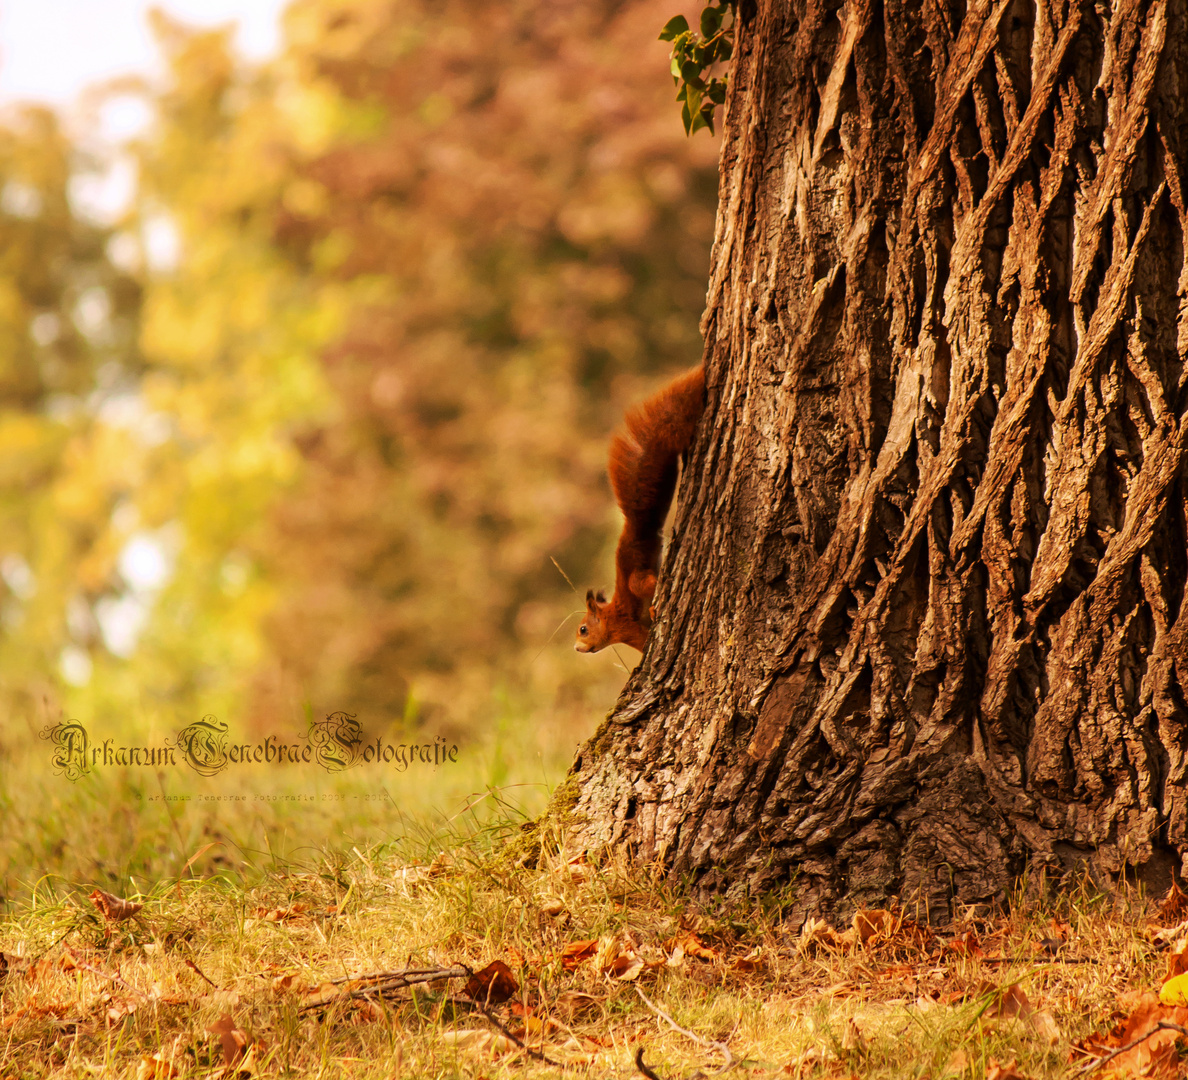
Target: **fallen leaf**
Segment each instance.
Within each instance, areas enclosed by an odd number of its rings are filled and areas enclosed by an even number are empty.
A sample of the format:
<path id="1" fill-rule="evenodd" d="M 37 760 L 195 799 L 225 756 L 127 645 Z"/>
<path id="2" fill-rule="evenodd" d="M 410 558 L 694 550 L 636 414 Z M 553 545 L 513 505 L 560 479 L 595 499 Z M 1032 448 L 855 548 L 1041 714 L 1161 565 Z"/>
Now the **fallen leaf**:
<path id="1" fill-rule="evenodd" d="M 1004 1065 L 999 1063 L 991 1057 L 986 1075 L 986 1080 L 1029 1080 L 1025 1076 L 1017 1071 L 1017 1061 L 1013 1059 Z"/>
<path id="2" fill-rule="evenodd" d="M 115 922 L 125 920 L 132 917 L 143 908 L 143 903 L 129 901 L 115 896 L 100 889 L 95 888 L 89 898 L 106 920 Z"/>
<path id="3" fill-rule="evenodd" d="M 1174 1028 L 1160 1028 L 1162 1022 L 1188 1027 L 1188 1008 L 1164 1006 L 1155 994 L 1143 994 L 1136 999 L 1134 1010 L 1126 1019 L 1105 1036 L 1091 1036 L 1072 1047 L 1074 1051 L 1091 1058 L 1101 1058 L 1131 1043 L 1135 1045 L 1111 1059 L 1109 1065 L 1112 1073 L 1161 1080 L 1175 1080 L 1179 1077 L 1177 1044 L 1185 1036 Z"/>
<path id="4" fill-rule="evenodd" d="M 108 1004 L 105 1015 L 106 1026 L 112 1026 L 118 1023 L 126 1017 L 135 1013 L 140 1003 L 125 997 L 118 999 L 111 999 Z"/>
<path id="5" fill-rule="evenodd" d="M 984 955 L 978 936 L 971 930 L 945 943 L 944 952 L 951 952 L 958 955 L 973 957 Z"/>
<path id="6" fill-rule="evenodd" d="M 476 973 L 469 979 L 464 988 L 464 993 L 473 1000 L 486 1004 L 499 1004 L 512 998 L 519 991 L 519 986 L 507 965 L 497 959 Z"/>
<path id="7" fill-rule="evenodd" d="M 865 911 L 859 910 L 854 916 L 852 922 L 852 928 L 858 943 L 864 947 L 879 936 L 888 937 L 895 933 L 899 926 L 899 918 L 890 912 L 882 909 Z"/>
<path id="8" fill-rule="evenodd" d="M 966 1071 L 968 1067 L 968 1058 L 964 1050 L 958 1049 L 951 1056 L 944 1068 L 942 1075 L 963 1075 Z"/>
<path id="9" fill-rule="evenodd" d="M 502 1055 L 517 1049 L 516 1045 L 504 1035 L 497 1035 L 486 1029 L 463 1029 L 442 1032 L 440 1037 L 441 1041 L 456 1048 L 487 1052 L 493 1055 Z"/>
<path id="10" fill-rule="evenodd" d="M 1172 952 L 1168 954 L 1168 964 L 1167 971 L 1164 978 L 1164 983 L 1188 971 L 1188 951 L 1183 950 Z"/>
<path id="11" fill-rule="evenodd" d="M 1169 978 L 1161 988 L 1158 995 L 1160 1003 L 1166 1006 L 1178 1006 L 1183 1007 L 1188 1006 L 1188 974 L 1181 973 Z M 1184 954 L 1177 954 L 1173 959 Z"/>
<path id="12" fill-rule="evenodd" d="M 1018 1021 L 1052 1045 L 1059 1041 L 1060 1034 L 1054 1018 L 1049 1012 L 1035 1009 L 1020 986 L 1012 983 L 991 1004 L 983 1014 L 986 1019 L 1011 1020 Z"/>
<path id="13" fill-rule="evenodd" d="M 558 917 L 566 912 L 566 906 L 563 900 L 557 897 L 550 896 L 543 899 L 541 903 L 541 911 L 545 914 L 551 917 Z"/>
<path id="14" fill-rule="evenodd" d="M 1168 925 L 1182 918 L 1188 908 L 1188 895 L 1180 889 L 1177 883 L 1173 880 L 1170 889 L 1162 901 L 1157 916 L 1158 920 L 1164 925 Z"/>
<path id="15" fill-rule="evenodd" d="M 597 938 L 596 939 L 571 942 L 562 947 L 560 957 L 563 968 L 571 970 L 592 957 L 597 953 L 599 943 Z"/>
<path id="16" fill-rule="evenodd" d="M 225 1065 L 233 1065 L 245 1054 L 249 1041 L 245 1033 L 235 1025 L 232 1016 L 228 1011 L 214 1023 L 208 1026 L 206 1030 L 219 1036 L 221 1043 Z"/>
<path id="17" fill-rule="evenodd" d="M 719 958 L 719 952 L 705 945 L 699 935 L 695 933 L 686 933 L 668 939 L 661 943 L 661 949 L 667 954 L 674 954 L 678 952 L 682 954 L 706 961 L 713 961 Z"/>
<path id="18" fill-rule="evenodd" d="M 803 926 L 798 947 L 800 952 L 807 952 L 818 946 L 834 951 L 844 948 L 846 943 L 841 936 L 824 920 L 810 917 Z"/>
<path id="19" fill-rule="evenodd" d="M 180 1070 L 174 1063 L 174 1053 L 160 1050 L 152 1055 L 142 1055 L 137 1071 L 136 1080 L 165 1080 L 180 1075 Z"/>
<path id="20" fill-rule="evenodd" d="M 266 922 L 283 922 L 301 918 L 308 912 L 308 905 L 301 903 L 297 903 L 285 908 L 278 908 L 270 909 L 263 907 L 257 907 L 254 913 L 255 917 Z"/>
<path id="21" fill-rule="evenodd" d="M 741 974 L 748 974 L 756 972 L 763 968 L 764 962 L 761 948 L 756 948 L 746 956 L 735 958 L 731 963 L 732 970 Z"/>
<path id="22" fill-rule="evenodd" d="M 583 1014 L 591 1011 L 601 1004 L 601 1000 L 589 994 L 573 990 L 568 990 L 561 993 L 557 998 L 554 1004 L 554 1009 L 565 1021 L 571 1021 Z"/>

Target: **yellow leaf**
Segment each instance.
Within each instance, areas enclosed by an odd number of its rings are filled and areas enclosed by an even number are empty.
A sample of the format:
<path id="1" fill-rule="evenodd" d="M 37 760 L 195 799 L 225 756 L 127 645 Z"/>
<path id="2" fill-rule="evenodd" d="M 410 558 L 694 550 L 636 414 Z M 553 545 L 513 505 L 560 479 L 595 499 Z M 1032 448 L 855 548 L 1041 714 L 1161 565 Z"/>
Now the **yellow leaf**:
<path id="1" fill-rule="evenodd" d="M 1162 1004 L 1170 1006 L 1188 1006 L 1188 973 L 1175 976 L 1164 983 L 1159 993 L 1159 999 Z"/>

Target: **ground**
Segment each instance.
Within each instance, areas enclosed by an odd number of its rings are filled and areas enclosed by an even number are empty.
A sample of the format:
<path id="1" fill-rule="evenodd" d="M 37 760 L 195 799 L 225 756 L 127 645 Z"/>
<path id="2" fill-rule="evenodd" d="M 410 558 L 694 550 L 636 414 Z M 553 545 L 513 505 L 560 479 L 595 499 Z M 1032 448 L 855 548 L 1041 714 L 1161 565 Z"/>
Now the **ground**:
<path id="1" fill-rule="evenodd" d="M 555 850 L 530 867 L 507 859 L 506 830 L 488 826 L 438 852 L 397 843 L 249 872 L 226 869 L 195 879 L 192 866 L 142 895 L 123 896 L 81 886 L 36 889 L 0 922 L 0 1077 L 209 1076 L 483 1077 L 552 1075 L 637 1076 L 636 1054 L 662 1080 L 728 1070 L 738 1077 L 982 1078 L 1098 1076 L 1180 1076 L 1178 1031 L 1171 1026 L 1111 1060 L 1105 1056 L 1164 1022 L 1183 1024 L 1188 1010 L 1160 1006 L 1154 998 L 1188 936 L 1182 899 L 1153 901 L 1125 884 L 1110 892 L 1087 882 L 1025 885 L 1009 910 L 934 932 L 893 909 L 865 913 L 849 927 L 790 927 L 781 916 L 794 890 L 720 907 L 693 904 L 644 868 L 595 863 Z"/>

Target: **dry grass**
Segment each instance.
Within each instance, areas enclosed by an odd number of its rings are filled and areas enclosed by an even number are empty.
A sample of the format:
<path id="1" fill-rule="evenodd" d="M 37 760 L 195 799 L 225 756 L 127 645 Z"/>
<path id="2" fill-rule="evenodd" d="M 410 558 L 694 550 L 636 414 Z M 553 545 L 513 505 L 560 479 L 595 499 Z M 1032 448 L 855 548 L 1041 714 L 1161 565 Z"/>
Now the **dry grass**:
<path id="1" fill-rule="evenodd" d="M 133 918 L 106 922 L 82 888 L 35 892 L 0 924 L 0 945 L 8 964 L 0 986 L 0 1077 L 185 1075 L 494 1077 L 557 1074 L 507 1040 L 462 992 L 463 980 L 421 985 L 386 997 L 308 1008 L 310 1002 L 357 986 L 329 981 L 394 969 L 506 962 L 518 984 L 513 999 L 491 1007 L 497 1021 L 576 1075 L 635 1076 L 634 1053 L 644 1047 L 647 1064 L 665 1079 L 719 1068 L 727 1045 L 735 1076 L 900 1078 L 992 1076 L 991 1061 L 1017 1060 L 1021 1076 L 1073 1077 L 1085 1066 L 1069 1060 L 1072 1043 L 1110 1027 L 1127 1010 L 1125 994 L 1158 987 L 1165 968 L 1146 901 L 1134 891 L 1105 897 L 1086 886 L 1042 905 L 1017 903 L 1012 914 L 966 922 L 939 937 L 910 923 L 876 918 L 863 942 L 819 930 L 811 940 L 781 924 L 779 896 L 730 907 L 696 907 L 636 869 L 549 857 L 534 868 L 515 867 L 499 856 L 500 829 L 491 827 L 429 861 L 394 845 L 327 857 L 306 868 L 274 866 L 249 882 L 233 875 L 166 881 L 136 899 L 145 905 Z M 635 986 L 687 1033 L 676 1032 L 644 1003 Z M 225 1068 L 245 1041 L 250 1055 Z"/>

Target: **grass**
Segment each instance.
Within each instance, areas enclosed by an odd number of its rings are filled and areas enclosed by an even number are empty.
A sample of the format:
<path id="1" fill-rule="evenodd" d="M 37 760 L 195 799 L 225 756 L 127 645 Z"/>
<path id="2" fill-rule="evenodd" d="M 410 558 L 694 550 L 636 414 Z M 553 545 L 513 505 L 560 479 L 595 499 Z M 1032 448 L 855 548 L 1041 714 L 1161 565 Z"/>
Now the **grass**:
<path id="1" fill-rule="evenodd" d="M 0 1077 L 230 1075 L 223 1044 L 250 1050 L 240 1076 L 481 1077 L 556 1075 L 558 1070 L 524 1055 L 462 992 L 462 981 L 421 985 L 384 998 L 308 1008 L 310 1002 L 345 989 L 331 980 L 394 969 L 506 963 L 518 985 L 511 1000 L 490 1008 L 499 1023 L 578 1075 L 630 1077 L 637 1048 L 665 1080 L 721 1066 L 727 1045 L 739 1077 L 985 1077 L 993 1061 L 1017 1060 L 1024 1077 L 1073 1077 L 1084 1065 L 1069 1061 L 1071 1043 L 1111 1026 L 1126 992 L 1158 987 L 1164 964 L 1152 939 L 1148 904 L 1135 892 L 1106 897 L 1087 888 L 989 920 L 970 920 L 942 937 L 892 921 L 862 944 L 824 935 L 813 941 L 781 924 L 774 903 L 701 909 L 639 870 L 550 855 L 537 867 L 512 866 L 500 857 L 501 838 L 517 824 L 508 817 L 444 837 L 451 849 L 432 858 L 428 837 L 257 869 L 251 881 L 226 866 L 210 877 L 164 880 L 134 898 L 145 906 L 131 919 L 108 922 L 88 899 L 86 887 L 39 887 L 0 924 L 7 974 L 0 986 Z M 635 991 L 637 986 L 688 1035 L 676 1031 Z M 1021 997 L 1029 1010 L 1013 1017 L 1002 1004 Z"/>
<path id="2" fill-rule="evenodd" d="M 6 900 L 0 919 L 0 1080 L 51 1077 L 465 1077 L 477 1080 L 559 1074 L 508 1039 L 508 1030 L 576 1076 L 637 1076 L 636 1051 L 662 1080 L 710 1074 L 731 1057 L 731 1077 L 977 1080 L 996 1076 L 992 1062 L 1018 1062 L 1018 1076 L 1073 1078 L 1086 1066 L 1072 1047 L 1133 1011 L 1133 995 L 1157 989 L 1167 968 L 1163 949 L 1178 946 L 1188 929 L 1160 933 L 1152 904 L 1134 889 L 1030 889 L 998 916 L 966 919 L 939 935 L 893 916 L 875 916 L 859 928 L 790 928 L 779 919 L 787 896 L 765 896 L 731 906 L 695 904 L 646 867 L 596 865 L 549 850 L 537 866 L 512 865 L 504 845 L 541 806 L 568 763 L 574 727 L 500 722 L 459 756 L 458 767 L 402 776 L 305 770 L 267 778 L 248 771 L 205 779 L 179 771 L 98 770 L 72 785 L 46 768 L 44 748 L 21 755 L 10 740 L 0 778 L 0 877 Z M 477 971 L 496 960 L 507 964 L 516 992 L 482 1013 L 458 980 L 432 981 L 368 999 L 343 997 L 366 973 L 464 964 Z M 90 898 L 95 888 L 144 905 L 132 918 L 108 920 Z"/>

